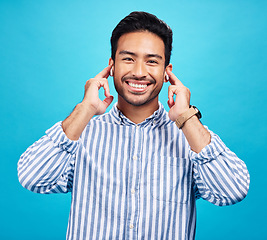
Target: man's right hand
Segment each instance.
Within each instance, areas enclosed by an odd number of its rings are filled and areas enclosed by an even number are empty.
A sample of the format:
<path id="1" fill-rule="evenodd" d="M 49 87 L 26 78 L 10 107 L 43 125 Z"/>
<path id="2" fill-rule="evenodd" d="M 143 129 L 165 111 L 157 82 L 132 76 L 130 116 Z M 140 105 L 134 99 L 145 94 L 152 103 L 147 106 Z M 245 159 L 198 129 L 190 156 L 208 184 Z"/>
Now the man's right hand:
<path id="1" fill-rule="evenodd" d="M 82 104 L 86 106 L 91 110 L 94 111 L 94 115 L 100 115 L 104 113 L 113 100 L 113 96 L 110 95 L 110 92 L 107 78 L 108 78 L 110 74 L 110 70 L 112 66 L 113 65 L 109 65 L 109 66 L 105 68 L 98 74 L 93 78 L 87 81 L 85 87 L 84 100 L 83 98 Z M 99 98 L 99 90 L 102 86 L 104 89 L 104 93 L 106 97 L 103 101 Z"/>
<path id="2" fill-rule="evenodd" d="M 113 100 L 113 96 L 110 95 L 110 92 L 107 78 L 108 78 L 112 65 L 109 65 L 93 78 L 87 81 L 85 85 L 85 91 L 83 101 L 77 105 L 73 111 L 62 123 L 62 128 L 65 133 L 69 139 L 74 140 L 78 140 L 84 129 L 88 123 L 94 115 L 99 115 L 104 113 Z M 104 89 L 104 93 L 106 98 L 102 101 L 99 97 L 99 89 L 103 87 Z"/>

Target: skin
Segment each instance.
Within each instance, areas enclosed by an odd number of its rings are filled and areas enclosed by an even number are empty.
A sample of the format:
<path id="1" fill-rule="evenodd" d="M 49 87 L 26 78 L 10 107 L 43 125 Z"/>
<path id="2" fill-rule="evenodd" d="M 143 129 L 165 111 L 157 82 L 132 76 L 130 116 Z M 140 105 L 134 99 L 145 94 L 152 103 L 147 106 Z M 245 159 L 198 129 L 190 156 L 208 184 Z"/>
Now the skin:
<path id="1" fill-rule="evenodd" d="M 158 109 L 158 95 L 164 82 L 165 70 L 165 55 L 164 53 L 165 49 L 163 41 L 155 34 L 148 32 L 136 32 L 125 34 L 118 40 L 118 47 L 115 56 L 115 62 L 110 58 L 109 64 L 113 66 L 114 78 L 114 84 L 118 94 L 118 107 L 124 114 L 126 116 L 135 123 L 139 123 L 143 121 Z M 148 86 L 144 88 L 137 88 L 130 85 L 131 84 L 136 84 Z M 171 69 L 171 64 L 166 68 Z"/>
<path id="2" fill-rule="evenodd" d="M 83 130 L 94 115 L 100 115 L 104 113 L 113 100 L 113 96 L 110 95 L 109 87 L 107 78 L 109 78 L 111 67 L 113 71 L 114 84 L 118 94 L 118 107 L 123 113 L 127 117 L 136 124 L 140 123 L 153 114 L 158 108 L 158 95 L 168 75 L 170 84 L 168 91 L 169 118 L 174 122 L 178 117 L 189 109 L 190 99 L 190 92 L 172 72 L 172 65 L 165 66 L 165 49 L 164 42 L 156 35 L 147 31 L 135 32 L 125 34 L 120 37 L 118 41 L 118 47 L 115 56 L 115 60 L 109 59 L 109 65 L 93 78 L 87 81 L 85 85 L 85 91 L 83 101 L 77 105 L 69 117 L 62 122 L 62 129 L 70 140 L 78 140 Z M 198 153 L 210 142 L 210 134 L 203 126 L 195 115 L 185 123 L 182 130 L 192 150 Z M 104 88 L 105 96 L 104 101 L 99 98 L 98 93 L 100 88 Z M 173 99 L 176 94 L 176 100 Z"/>

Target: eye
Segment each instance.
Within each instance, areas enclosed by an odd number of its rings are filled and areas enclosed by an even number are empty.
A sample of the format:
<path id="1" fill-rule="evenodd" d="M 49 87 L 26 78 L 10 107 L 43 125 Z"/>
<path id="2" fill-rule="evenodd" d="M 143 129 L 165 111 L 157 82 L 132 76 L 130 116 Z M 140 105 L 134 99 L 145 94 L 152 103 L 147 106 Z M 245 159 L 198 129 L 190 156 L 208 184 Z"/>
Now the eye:
<path id="1" fill-rule="evenodd" d="M 155 60 L 148 60 L 149 65 L 150 64 L 153 64 L 154 65 L 159 63 Z"/>
<path id="2" fill-rule="evenodd" d="M 129 57 L 126 57 L 121 60 L 125 61 L 129 62 L 134 60 L 133 59 Z"/>

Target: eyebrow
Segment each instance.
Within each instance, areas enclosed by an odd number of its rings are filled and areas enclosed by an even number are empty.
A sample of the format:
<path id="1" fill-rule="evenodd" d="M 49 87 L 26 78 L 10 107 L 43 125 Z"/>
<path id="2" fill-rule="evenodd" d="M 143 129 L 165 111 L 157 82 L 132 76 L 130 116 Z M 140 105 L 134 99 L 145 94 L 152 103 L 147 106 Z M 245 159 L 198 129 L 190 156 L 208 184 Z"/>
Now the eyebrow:
<path id="1" fill-rule="evenodd" d="M 119 55 L 128 55 L 137 56 L 135 53 L 125 50 L 123 50 L 119 52 Z"/>
<path id="2" fill-rule="evenodd" d="M 147 54 L 147 57 L 154 57 L 159 59 L 163 59 L 161 58 L 163 57 L 157 54 Z"/>
<path id="3" fill-rule="evenodd" d="M 126 50 L 123 50 L 119 52 L 119 55 L 129 55 L 136 56 L 138 55 L 134 53 Z M 162 56 L 161 56 L 157 54 L 147 54 L 146 57 L 151 58 L 149 57 L 154 57 L 159 59 L 163 59 Z"/>

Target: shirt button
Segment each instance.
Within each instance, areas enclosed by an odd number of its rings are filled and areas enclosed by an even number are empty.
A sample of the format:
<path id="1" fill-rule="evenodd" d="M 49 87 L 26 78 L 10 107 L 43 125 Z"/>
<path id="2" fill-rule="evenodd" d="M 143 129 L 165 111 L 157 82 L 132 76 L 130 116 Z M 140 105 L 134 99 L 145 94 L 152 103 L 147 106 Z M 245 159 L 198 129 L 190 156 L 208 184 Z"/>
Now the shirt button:
<path id="1" fill-rule="evenodd" d="M 133 155 L 133 160 L 137 160 L 138 159 L 136 155 L 134 157 Z"/>
<path id="2" fill-rule="evenodd" d="M 132 189 L 131 192 L 133 195 L 135 193 L 135 189 Z"/>
<path id="3" fill-rule="evenodd" d="M 130 224 L 130 229 L 133 229 L 134 227 L 134 225 L 132 224 Z"/>

